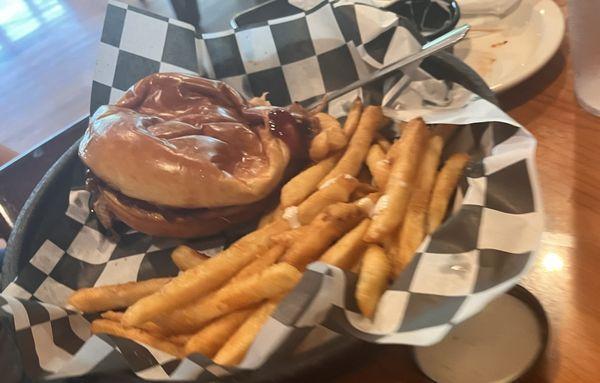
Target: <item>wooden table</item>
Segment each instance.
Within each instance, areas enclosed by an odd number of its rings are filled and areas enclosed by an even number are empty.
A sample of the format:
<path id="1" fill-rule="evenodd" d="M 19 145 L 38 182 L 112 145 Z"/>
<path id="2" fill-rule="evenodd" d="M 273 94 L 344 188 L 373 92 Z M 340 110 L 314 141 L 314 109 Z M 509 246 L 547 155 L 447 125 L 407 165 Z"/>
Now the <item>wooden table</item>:
<path id="1" fill-rule="evenodd" d="M 551 336 L 547 352 L 541 364 L 534 370 L 527 382 L 597 382 L 600 378 L 600 307 L 598 303 L 600 291 L 600 242 L 597 237 L 600 232 L 600 168 L 600 118 L 587 113 L 577 104 L 573 90 L 573 72 L 569 56 L 568 44 L 565 39 L 559 52 L 537 75 L 500 96 L 503 108 L 535 135 L 538 141 L 537 162 L 545 212 L 545 231 L 536 264 L 531 272 L 521 283 L 538 297 L 548 313 L 551 326 Z M 338 383 L 363 382 L 427 382 L 414 365 L 408 348 L 390 347 L 365 364 L 337 378 Z M 557 1 L 564 8 L 567 1 Z"/>
<path id="2" fill-rule="evenodd" d="M 600 119 L 585 112 L 577 105 L 573 92 L 573 75 L 568 53 L 568 46 L 565 41 L 559 53 L 534 77 L 500 96 L 503 107 L 535 135 L 539 143 L 537 156 L 539 176 L 546 214 L 546 229 L 535 267 L 522 283 L 540 299 L 549 316 L 551 324 L 551 337 L 549 347 L 543 361 L 534 371 L 528 382 L 592 382 L 600 379 L 600 307 L 597 296 L 600 292 L 600 278 L 596 275 L 600 268 L 600 245 L 597 236 L 600 219 L 600 153 L 596 147 L 600 140 Z M 375 354 L 364 364 L 348 363 L 347 369 L 334 380 L 339 383 L 362 382 L 423 382 L 427 381 L 413 365 L 409 348 L 386 346 L 384 350 Z M 564 7 L 567 0 L 557 0 Z"/>

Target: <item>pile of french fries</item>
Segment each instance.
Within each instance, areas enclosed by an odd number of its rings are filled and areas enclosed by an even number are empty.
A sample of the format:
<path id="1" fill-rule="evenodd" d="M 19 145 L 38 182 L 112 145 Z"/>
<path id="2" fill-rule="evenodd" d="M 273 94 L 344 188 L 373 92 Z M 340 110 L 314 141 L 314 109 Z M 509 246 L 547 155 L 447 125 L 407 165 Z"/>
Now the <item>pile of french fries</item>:
<path id="1" fill-rule="evenodd" d="M 359 274 L 355 297 L 363 316 L 374 318 L 379 300 L 391 280 L 403 270 L 424 238 L 441 224 L 461 174 L 470 158 L 464 153 L 453 154 L 444 164 L 440 165 L 442 149 L 454 126 L 427 127 L 421 118 L 399 125 L 400 138 L 392 142 L 380 135 L 380 130 L 391 122 L 376 105 L 363 107 L 361 100 L 356 99 L 343 125 L 326 113 L 316 114 L 321 130 L 312 141 L 309 153 L 314 163 L 282 187 L 279 206 L 262 218 L 257 229 L 243 237 L 216 256 L 209 258 L 186 246 L 179 246 L 172 252 L 172 259 L 181 271 L 177 277 L 82 289 L 71 295 L 70 304 L 83 312 L 102 312 L 101 318 L 92 322 L 92 333 L 106 333 L 143 343 L 181 358 L 193 353 L 200 353 L 223 365 L 234 365 L 241 362 L 258 332 L 282 298 L 294 288 L 308 264 L 319 261 Z"/>

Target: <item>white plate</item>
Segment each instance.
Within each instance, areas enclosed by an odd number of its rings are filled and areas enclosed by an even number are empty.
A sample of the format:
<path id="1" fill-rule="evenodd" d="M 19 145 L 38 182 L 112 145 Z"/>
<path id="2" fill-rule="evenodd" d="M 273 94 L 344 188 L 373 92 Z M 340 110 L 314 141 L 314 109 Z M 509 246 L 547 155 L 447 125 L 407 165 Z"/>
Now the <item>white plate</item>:
<path id="1" fill-rule="evenodd" d="M 489 87 L 496 92 L 501 92 L 514 86 L 532 75 L 548 62 L 558 49 L 564 36 L 565 28 L 564 17 L 559 7 L 551 0 L 522 0 L 513 11 L 501 18 L 493 16 L 462 16 L 459 24 L 468 23 L 473 27 L 466 40 L 458 44 L 455 48 L 455 54 L 462 59 L 484 78 Z"/>

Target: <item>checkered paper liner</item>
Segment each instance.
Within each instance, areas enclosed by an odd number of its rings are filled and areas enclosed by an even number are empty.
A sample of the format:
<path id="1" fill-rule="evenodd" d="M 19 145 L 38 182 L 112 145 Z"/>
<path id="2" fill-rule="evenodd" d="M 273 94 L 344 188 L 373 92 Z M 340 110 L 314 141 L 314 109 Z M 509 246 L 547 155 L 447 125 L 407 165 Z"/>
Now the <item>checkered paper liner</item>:
<path id="1" fill-rule="evenodd" d="M 280 304 L 260 332 L 242 363 L 236 368 L 219 366 L 200 354 L 180 361 L 161 351 L 123 338 L 90 334 L 90 322 L 98 315 L 82 315 L 65 307 L 68 296 L 76 289 L 174 275 L 178 272 L 168 255 L 181 241 L 152 237 L 124 228 L 117 243 L 108 237 L 89 208 L 89 193 L 82 188 L 84 168 L 80 163 L 74 167 L 72 189 L 60 196 L 62 207 L 43 228 L 41 245 L 0 297 L 0 311 L 10 323 L 26 372 L 32 377 L 49 379 L 126 369 L 147 380 L 187 380 L 212 381 L 241 369 L 253 369 L 287 359 L 323 333 L 351 336 L 377 343 L 428 345 L 439 341 L 455 325 L 481 310 L 488 302 L 517 283 L 531 263 L 541 234 L 542 218 L 534 167 L 535 141 L 528 132 L 493 105 L 460 87 L 433 79 L 415 67 L 400 76 L 405 86 L 393 102 L 398 108 L 387 112 L 396 119 L 406 119 L 410 113 L 422 114 L 428 123 L 452 123 L 464 125 L 446 146 L 443 157 L 457 151 L 467 151 L 474 157 L 457 191 L 451 216 L 435 233 L 425 239 L 410 265 L 383 295 L 373 322 L 361 317 L 353 296 L 357 275 L 320 263 L 311 264 L 297 287 Z M 394 15 L 371 7 L 325 2 L 305 13 L 234 31 L 199 36 L 190 26 L 117 3 L 109 3 L 92 94 L 92 112 L 103 103 L 113 102 L 138 79 L 157 71 L 178 71 L 220 78 L 248 94 L 259 94 L 267 90 L 276 104 L 311 100 L 325 92 L 367 75 L 374 68 L 390 63 L 418 48 L 417 42 L 406 25 Z M 241 231 L 185 243 L 212 256 L 241 235 Z M 333 101 L 328 110 L 338 116 L 344 115 L 343 103 Z"/>

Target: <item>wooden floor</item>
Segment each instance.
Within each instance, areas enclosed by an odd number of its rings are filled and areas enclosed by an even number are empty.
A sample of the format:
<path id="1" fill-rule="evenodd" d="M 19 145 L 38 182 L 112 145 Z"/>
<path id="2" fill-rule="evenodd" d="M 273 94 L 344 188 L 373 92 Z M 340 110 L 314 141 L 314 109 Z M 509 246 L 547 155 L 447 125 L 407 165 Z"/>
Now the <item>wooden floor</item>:
<path id="1" fill-rule="evenodd" d="M 88 113 L 90 92 L 97 51 L 107 0 L 45 0 L 39 3 L 28 0 L 0 0 L 0 145 L 21 153 L 31 148 Z M 163 0 L 146 1 L 130 0 L 125 2 L 153 10 L 164 15 L 173 16 L 169 1 Z"/>

